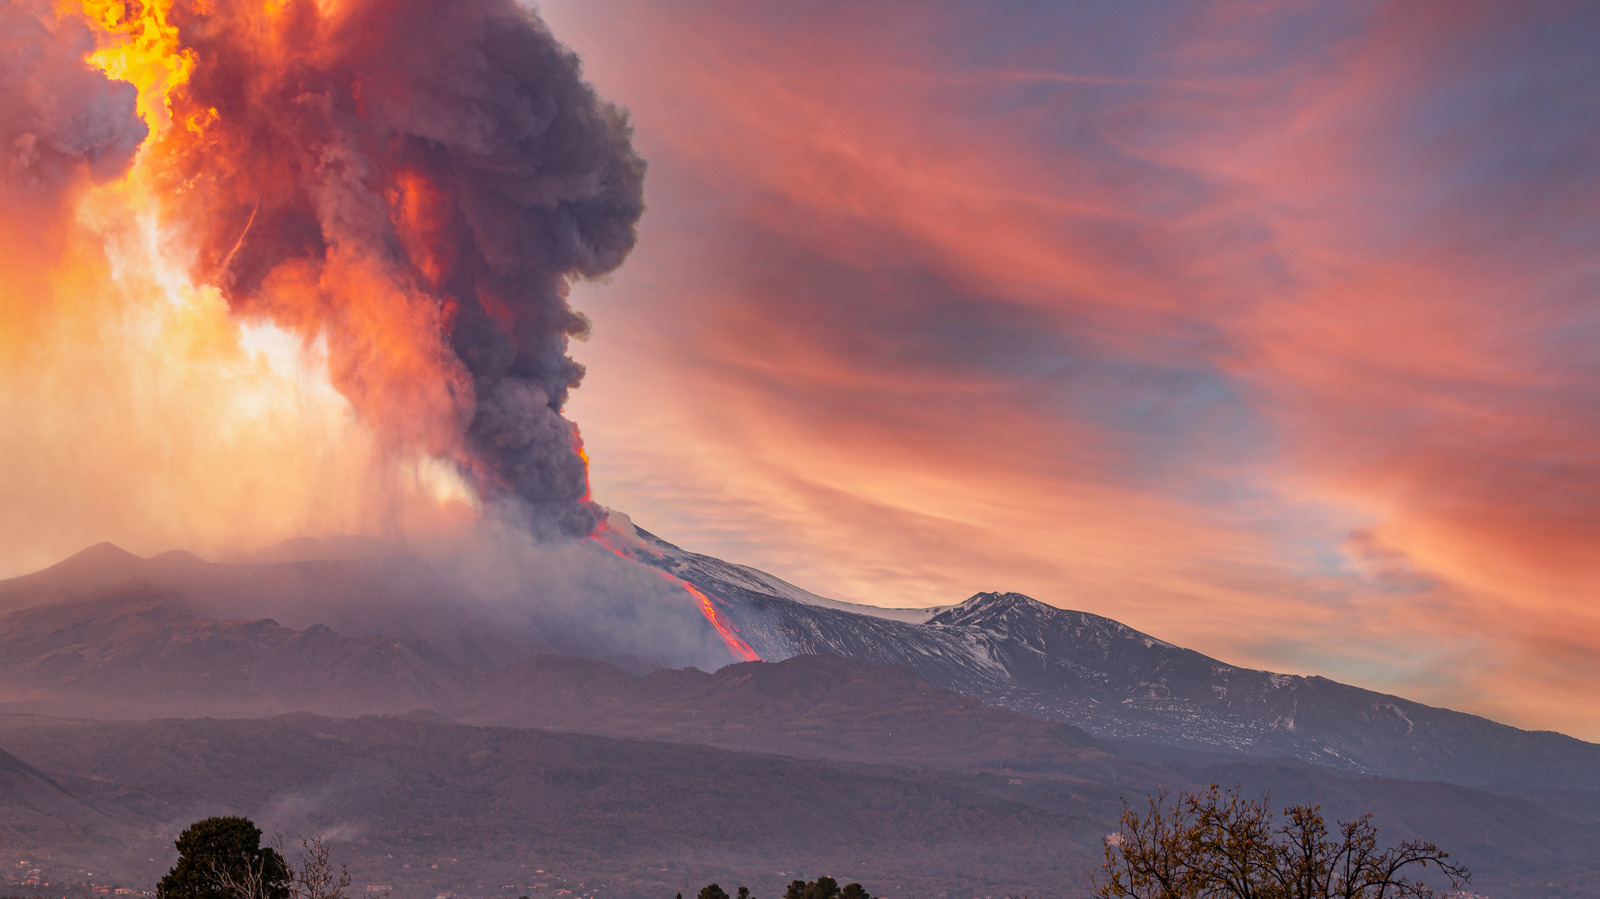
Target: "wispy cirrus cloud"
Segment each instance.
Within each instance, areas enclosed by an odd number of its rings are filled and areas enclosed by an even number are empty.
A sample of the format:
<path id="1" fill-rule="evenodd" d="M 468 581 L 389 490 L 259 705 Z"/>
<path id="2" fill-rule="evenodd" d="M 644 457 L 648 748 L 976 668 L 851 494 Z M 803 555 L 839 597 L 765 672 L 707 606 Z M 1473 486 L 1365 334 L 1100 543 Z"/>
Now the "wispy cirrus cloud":
<path id="1" fill-rule="evenodd" d="M 1600 265 L 1591 251 L 1600 230 L 1596 12 L 1581 5 L 1212 3 L 1130 10 L 1126 5 L 812 4 L 751 9 L 707 2 L 672 8 L 618 0 L 545 10 L 606 92 L 631 106 L 652 171 L 641 249 L 612 285 L 581 297 L 599 324 L 575 417 L 586 427 L 600 497 L 688 546 L 764 566 L 820 591 L 883 604 L 938 604 L 999 586 L 1105 614 L 1237 662 L 1327 674 L 1524 723 L 1598 736 L 1600 532 Z"/>

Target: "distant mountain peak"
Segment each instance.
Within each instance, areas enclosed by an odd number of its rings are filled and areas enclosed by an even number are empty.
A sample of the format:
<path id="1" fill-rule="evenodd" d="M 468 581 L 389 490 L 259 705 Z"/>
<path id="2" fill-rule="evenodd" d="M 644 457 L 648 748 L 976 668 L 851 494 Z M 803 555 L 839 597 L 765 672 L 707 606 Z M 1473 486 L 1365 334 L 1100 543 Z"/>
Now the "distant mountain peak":
<path id="1" fill-rule="evenodd" d="M 1086 613 L 1064 610 L 1020 593 L 1010 592 L 983 592 L 974 595 L 965 601 L 941 612 L 929 619 L 928 623 L 949 626 L 981 625 L 1011 619 L 1034 621 L 1050 620 L 1063 615 L 1081 616 L 1087 620 L 1104 621 L 1112 625 L 1116 622 Z"/>
<path id="2" fill-rule="evenodd" d="M 1018 613 L 1034 617 L 1052 610 L 1049 606 L 1022 594 L 1007 592 L 982 592 L 933 616 L 928 620 L 928 624 L 951 626 L 976 625 L 1010 616 Z"/>
<path id="3" fill-rule="evenodd" d="M 45 571 L 60 571 L 85 568 L 103 568 L 111 566 L 130 566 L 141 565 L 147 560 L 124 549 L 109 541 L 105 541 L 89 547 L 50 567 Z"/>
<path id="4" fill-rule="evenodd" d="M 1020 593 L 991 591 L 976 593 L 961 605 L 1019 606 L 1027 606 L 1034 605 L 1049 608 L 1046 604 Z"/>
<path id="5" fill-rule="evenodd" d="M 41 571 L 0 582 L 0 613 L 35 604 L 45 599 L 81 598 L 72 596 L 78 591 L 139 578 L 150 570 L 150 562 L 107 541 L 89 547 Z"/>

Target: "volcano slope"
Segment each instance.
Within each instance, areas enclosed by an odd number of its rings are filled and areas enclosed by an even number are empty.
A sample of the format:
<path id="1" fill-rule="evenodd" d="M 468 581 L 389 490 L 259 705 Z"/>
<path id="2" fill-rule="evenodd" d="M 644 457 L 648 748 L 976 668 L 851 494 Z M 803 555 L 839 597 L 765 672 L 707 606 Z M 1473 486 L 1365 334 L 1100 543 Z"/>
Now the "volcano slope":
<path id="1" fill-rule="evenodd" d="M 1505 789 L 1600 791 L 1600 746 L 1550 732 L 1532 732 L 1315 677 L 1291 676 L 1233 666 L 1089 613 L 1058 609 L 1014 593 L 984 593 L 955 606 L 921 610 L 883 610 L 820 598 L 760 571 L 687 552 L 640 530 L 632 556 L 703 589 L 764 660 L 821 654 L 907 668 L 929 684 L 1039 718 L 1072 724 L 1097 737 L 1240 757 L 1286 757 L 1349 772 Z M 358 557 L 224 565 L 173 552 L 148 561 L 103 544 L 37 574 L 0 582 L 0 650 L 0 701 L 23 702 L 74 694 L 73 714 L 94 714 L 91 699 L 110 692 L 119 704 L 177 695 L 201 682 L 250 682 L 229 698 L 249 697 L 251 714 L 304 709 L 333 715 L 444 707 L 494 673 L 551 649 L 619 661 L 635 672 L 667 667 L 618 654 L 574 650 L 557 629 L 541 631 L 534 611 L 516 628 L 461 600 L 465 588 L 425 560 L 377 549 Z M 156 685 L 123 676 L 128 664 L 99 658 L 105 654 L 167 669 L 187 664 L 189 673 Z M 152 714 L 201 713 L 163 699 Z M 672 613 L 697 618 L 691 597 Z M 63 624 L 71 618 L 98 620 L 94 628 Z M 240 610 L 272 619 L 229 619 Z"/>
<path id="2" fill-rule="evenodd" d="M 254 721 L 87 722 L 12 715 L 0 730 L 0 743 L 89 808 L 145 836 L 171 833 L 192 817 L 226 811 L 260 816 L 286 832 L 350 833 L 345 849 L 373 881 L 486 896 L 510 882 L 532 897 L 540 889 L 518 879 L 531 858 L 558 858 L 571 879 L 656 894 L 737 876 L 752 884 L 787 883 L 776 871 L 853 875 L 863 864 L 910 891 L 1059 891 L 1076 885 L 1126 800 L 1215 781 L 1273 793 L 1274 802 L 1320 801 L 1332 816 L 1374 813 L 1386 836 L 1435 839 L 1476 870 L 1484 893 L 1594 895 L 1597 794 L 1547 788 L 1583 770 L 1581 752 L 1568 771 L 1525 773 L 1535 785 L 1519 796 L 1243 755 L 1186 766 L 1137 762 L 1035 703 L 1026 715 L 928 683 L 939 677 L 971 692 L 985 678 L 999 697 L 1050 696 L 1041 672 L 1071 671 L 1106 696 L 1136 680 L 1150 691 L 1149 659 L 1168 682 L 1201 657 L 1092 616 L 1054 610 L 1013 595 L 982 595 L 948 610 L 873 613 L 805 595 L 758 572 L 704 559 L 672 569 L 700 580 L 751 640 L 777 658 L 775 635 L 865 656 L 892 651 L 897 635 L 927 651 L 888 666 L 833 655 L 643 674 L 599 661 L 540 655 L 511 664 L 485 664 L 471 631 L 452 631 L 450 652 L 423 640 L 367 631 L 349 635 L 315 622 L 315 608 L 352 596 L 382 612 L 388 586 L 408 582 L 404 603 L 425 604 L 432 581 L 402 577 L 426 563 L 401 556 L 224 566 L 172 554 L 146 561 L 105 546 L 39 575 L 1 584 L 0 661 L 0 692 L 12 709 L 104 717 L 388 714 L 355 722 L 297 716 Z M 208 617 L 240 585 L 301 621 Z M 447 744 L 487 747 L 532 739 L 489 775 L 438 748 Z M 517 771 L 569 792 L 516 811 L 497 796 L 532 796 L 511 777 Z M 457 771 L 405 802 L 371 795 L 412 790 L 433 771 Z M 840 824 L 806 797 L 877 797 L 835 808 Z M 739 824 L 678 834 L 683 816 Z M 821 831 L 793 844 L 775 815 Z M 575 815 L 571 842 L 540 823 Z M 610 800 L 588 809 L 584 791 L 610 783 Z M 1017 839 L 1002 821 L 1023 821 L 1040 839 Z M 1448 719 L 1499 726 L 1436 709 Z M 1276 676 L 1231 668 L 1230 677 Z M 1456 745 L 1470 757 L 1470 728 Z M 1504 728 L 1512 740 L 1543 738 Z M 562 757 L 586 764 L 550 767 Z"/>
<path id="3" fill-rule="evenodd" d="M 1348 772 L 1511 789 L 1600 789 L 1600 746 L 1552 732 L 1533 732 L 1316 677 L 1293 676 L 1237 667 L 1172 644 L 1098 615 L 1056 608 L 1017 593 L 980 593 L 955 606 L 921 610 L 886 610 L 823 599 L 760 571 L 685 551 L 640 530 L 643 547 L 637 558 L 692 583 L 713 597 L 762 659 L 777 660 L 803 654 L 829 654 L 908 668 L 929 683 L 1037 717 L 1068 722 L 1096 736 L 1233 756 L 1287 757 Z"/>
<path id="4" fill-rule="evenodd" d="M 22 859 L 0 858 L 8 866 L 25 859 L 36 867 L 49 867 L 69 862 L 144 873 L 140 849 L 149 848 L 146 833 L 152 823 L 136 815 L 107 813 L 41 771 L 10 754 L 0 750 L 0 845 L 5 851 L 25 855 Z"/>
<path id="5" fill-rule="evenodd" d="M 91 659 L 71 696 L 96 683 L 123 699 L 94 707 L 151 714 L 164 704 L 229 720 L 90 721 L 17 714 L 0 716 L 0 746 L 34 763 L 32 783 L 53 782 L 63 808 L 120 826 L 117 852 L 156 859 L 182 824 L 209 813 L 247 814 L 285 833 L 334 832 L 359 876 L 424 898 L 442 892 L 489 896 L 508 882 L 532 897 L 581 882 L 623 895 L 665 894 L 716 879 L 782 886 L 775 872 L 873 872 L 879 882 L 912 892 L 1060 891 L 1076 886 L 1126 799 L 1221 781 L 1278 801 L 1318 801 L 1335 817 L 1373 813 L 1386 836 L 1442 841 L 1478 874 L 1480 888 L 1557 884 L 1581 896 L 1593 873 L 1594 817 L 1581 796 L 1548 793 L 1532 801 L 1450 785 L 1347 775 L 1286 760 L 1200 768 L 1133 762 L 1077 728 L 991 707 L 924 683 L 906 670 L 826 656 L 637 675 L 607 663 L 545 655 L 491 672 L 431 661 L 425 667 L 450 689 L 418 694 L 415 677 L 355 679 L 352 692 L 330 692 L 315 671 L 279 681 L 285 659 L 337 660 L 344 670 L 369 671 L 362 660 L 380 640 L 290 630 L 269 622 L 213 622 L 182 614 L 143 615 L 141 597 L 127 616 L 113 603 L 45 607 L 58 616 L 80 609 L 133 621 L 134 640 L 101 621 L 56 629 L 51 648 Z M 423 698 L 464 723 L 451 722 L 437 711 L 353 720 L 300 715 L 240 721 L 250 709 L 302 704 L 355 708 L 385 682 L 395 685 L 387 706 Z M 112 870 L 103 847 L 72 840 L 62 827 L 30 848 L 62 847 L 57 856 L 101 859 L 91 870 Z M 232 660 L 213 681 L 191 676 L 217 657 Z M 1 678 L 54 668 L 35 663 L 0 670 Z M 139 866 L 121 865 L 134 886 L 155 876 Z M 563 881 L 527 876 L 528 866 L 562 871 Z M 383 660 L 435 658 L 425 647 Z M 299 648 L 306 633 L 318 634 L 316 655 Z"/>

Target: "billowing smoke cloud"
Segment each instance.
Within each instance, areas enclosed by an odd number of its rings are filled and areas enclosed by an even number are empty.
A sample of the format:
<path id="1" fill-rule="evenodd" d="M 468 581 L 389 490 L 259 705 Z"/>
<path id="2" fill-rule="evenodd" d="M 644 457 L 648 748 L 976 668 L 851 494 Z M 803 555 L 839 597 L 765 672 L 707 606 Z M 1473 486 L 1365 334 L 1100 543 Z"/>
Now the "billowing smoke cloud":
<path id="1" fill-rule="evenodd" d="M 176 547 L 233 559 L 284 539 L 366 533 L 417 554 L 374 564 L 378 577 L 363 589 L 194 580 L 206 567 L 167 557 L 184 596 L 225 617 L 273 614 L 293 623 L 428 639 L 468 664 L 493 666 L 555 649 L 644 667 L 725 662 L 727 649 L 682 587 L 589 539 L 598 522 L 575 429 L 560 412 L 583 373 L 566 351 L 587 325 L 566 303 L 569 279 L 600 277 L 620 264 L 634 245 L 644 174 L 625 116 L 583 83 L 578 63 L 517 0 L 130 0 L 0 0 L 0 397 L 0 574 L 21 573 L 103 539 L 151 556 Z"/>
<path id="2" fill-rule="evenodd" d="M 94 49 L 94 39 L 86 23 L 78 19 L 58 20 L 51 3 L 41 0 L 11 0 L 0 4 L 0 182 L 9 198 L 48 195 L 83 175 L 103 177 L 122 172 L 148 131 L 136 113 L 137 91 L 131 84 L 113 81 L 83 62 L 84 55 Z"/>
<path id="3" fill-rule="evenodd" d="M 170 14 L 195 65 L 187 84 L 172 93 L 172 126 L 161 139 L 160 179 L 169 217 L 193 234 L 196 281 L 218 284 L 236 313 L 268 317 L 279 326 L 326 341 L 333 382 L 393 451 L 452 459 L 462 466 L 484 500 L 509 511 L 536 535 L 586 536 L 595 529 L 600 510 L 586 498 L 586 470 L 562 407 L 584 372 L 567 354 L 569 338 L 583 335 L 588 324 L 566 304 L 569 279 L 599 277 L 618 266 L 632 248 L 642 203 L 644 164 L 632 148 L 627 118 L 582 80 L 578 58 L 558 43 L 529 9 L 512 0 L 353 0 L 336 4 L 290 0 L 267 11 L 251 3 L 180 3 Z"/>

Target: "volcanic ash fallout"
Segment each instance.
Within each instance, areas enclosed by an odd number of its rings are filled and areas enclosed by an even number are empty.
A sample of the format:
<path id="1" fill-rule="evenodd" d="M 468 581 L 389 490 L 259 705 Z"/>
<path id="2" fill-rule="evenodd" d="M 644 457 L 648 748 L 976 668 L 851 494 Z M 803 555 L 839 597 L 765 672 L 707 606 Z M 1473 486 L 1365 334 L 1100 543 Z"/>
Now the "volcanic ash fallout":
<path id="1" fill-rule="evenodd" d="M 392 477 L 373 487 L 372 468 L 404 469 L 421 501 L 487 506 L 540 537 L 590 535 L 601 517 L 588 495 L 580 439 L 560 411 L 584 372 L 567 354 L 569 340 L 587 328 L 565 299 L 571 279 L 601 276 L 621 264 L 635 242 L 644 171 L 623 112 L 599 99 L 582 79 L 578 61 L 516 0 L 319 0 L 132 2 L 23 0 L 0 7 L 0 100 L 7 281 L 0 365 L 36 390 L 10 390 L 1 413 L 38 434 L 63 424 L 58 411 L 98 383 L 103 406 L 130 405 L 125 431 L 157 416 L 168 431 L 165 449 L 133 434 L 126 452 L 187 452 L 173 436 L 215 443 L 213 481 L 250 480 L 255 469 L 290 466 L 313 445 L 326 482 L 291 511 L 280 496 L 259 498 L 279 516 L 242 537 L 293 536 L 321 501 L 334 519 L 370 517 L 400 502 Z M 311 522 L 319 530 L 370 528 L 370 520 Z M 43 346 L 76 348 L 73 370 Z"/>

